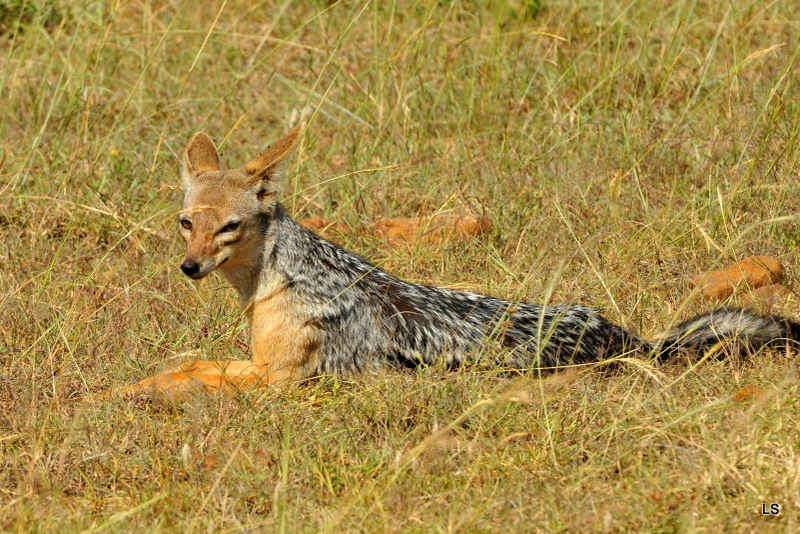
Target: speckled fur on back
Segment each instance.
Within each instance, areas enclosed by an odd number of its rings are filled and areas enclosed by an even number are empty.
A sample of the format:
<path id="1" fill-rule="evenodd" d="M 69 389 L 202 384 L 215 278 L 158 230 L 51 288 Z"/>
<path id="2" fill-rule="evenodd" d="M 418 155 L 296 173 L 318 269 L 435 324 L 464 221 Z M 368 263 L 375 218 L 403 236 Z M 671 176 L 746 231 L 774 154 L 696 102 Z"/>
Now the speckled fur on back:
<path id="1" fill-rule="evenodd" d="M 292 220 L 276 197 L 285 179 L 286 162 L 300 140 L 302 126 L 297 127 L 245 166 L 227 171 L 221 169 L 216 148 L 208 135 L 197 134 L 184 152 L 184 208 L 179 217 L 179 228 L 188 245 L 181 269 L 195 280 L 217 271 L 236 288 L 251 323 L 251 362 L 194 361 L 123 390 L 134 394 L 148 388 L 182 391 L 194 382 L 207 389 L 267 383 L 329 374 L 352 373 L 381 368 L 411 368 L 440 362 L 450 366 L 476 362 L 522 369 L 551 368 L 596 361 L 623 354 L 664 358 L 680 351 L 705 351 L 721 341 L 731 341 L 739 352 L 800 339 L 800 324 L 778 317 L 764 317 L 749 311 L 723 308 L 683 322 L 658 342 L 647 341 L 608 321 L 593 309 L 579 305 L 544 306 L 513 302 L 483 295 L 415 284 L 394 277 L 357 255 L 321 238 Z"/>
<path id="2" fill-rule="evenodd" d="M 765 318 L 743 310 L 720 309 L 694 318 L 679 325 L 659 343 L 646 341 L 610 322 L 593 309 L 578 305 L 544 306 L 509 301 L 477 294 L 414 284 L 393 277 L 359 256 L 321 238 L 297 224 L 278 203 L 274 214 L 275 244 L 270 261 L 289 283 L 298 300 L 306 302 L 310 320 L 319 328 L 321 337 L 319 365 L 314 374 L 350 373 L 383 366 L 409 367 L 443 361 L 450 365 L 481 359 L 516 368 L 544 367 L 549 368 L 594 361 L 626 353 L 664 357 L 681 350 L 706 350 L 725 338 L 737 338 L 742 349 L 755 349 L 768 343 L 800 338 L 798 324 L 776 317 Z"/>

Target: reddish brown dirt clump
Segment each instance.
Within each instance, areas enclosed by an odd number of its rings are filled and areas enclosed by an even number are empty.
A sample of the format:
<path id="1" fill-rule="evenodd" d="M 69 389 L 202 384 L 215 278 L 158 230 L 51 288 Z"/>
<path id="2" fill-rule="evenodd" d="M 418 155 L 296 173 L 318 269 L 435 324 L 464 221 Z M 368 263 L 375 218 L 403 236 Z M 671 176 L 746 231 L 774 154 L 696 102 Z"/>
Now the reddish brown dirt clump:
<path id="1" fill-rule="evenodd" d="M 471 214 L 460 215 L 444 215 L 417 217 L 391 218 L 381 219 L 367 229 L 361 229 L 358 233 L 369 232 L 395 246 L 407 243 L 421 242 L 429 244 L 438 244 L 448 240 L 455 239 L 466 236 L 478 236 L 491 231 L 494 227 L 490 218 Z M 318 217 L 311 217 L 298 221 L 301 225 L 317 233 L 322 236 L 335 241 L 337 237 L 354 233 L 354 230 L 344 223 L 333 223 Z"/>
<path id="2" fill-rule="evenodd" d="M 704 297 L 711 300 L 722 301 L 729 297 L 737 290 L 745 288 L 752 290 L 777 283 L 784 278 L 784 268 L 780 261 L 768 256 L 751 256 L 725 269 L 712 271 L 692 277 L 689 282 L 691 287 L 699 286 Z"/>

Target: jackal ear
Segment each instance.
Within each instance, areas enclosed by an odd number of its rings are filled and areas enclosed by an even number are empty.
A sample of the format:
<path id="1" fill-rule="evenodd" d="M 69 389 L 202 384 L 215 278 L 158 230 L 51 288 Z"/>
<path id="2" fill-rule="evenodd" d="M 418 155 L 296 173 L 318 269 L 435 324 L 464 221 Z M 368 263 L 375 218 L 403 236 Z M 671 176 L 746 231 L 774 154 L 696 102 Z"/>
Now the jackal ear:
<path id="1" fill-rule="evenodd" d="M 185 181 L 188 181 L 207 172 L 219 170 L 220 166 L 219 156 L 215 144 L 209 136 L 202 132 L 198 132 L 191 140 L 185 150 L 183 160 L 183 176 Z"/>
<path id="2" fill-rule="evenodd" d="M 289 157 L 294 151 L 300 139 L 305 123 L 301 122 L 282 138 L 275 142 L 259 155 L 243 167 L 245 171 L 251 178 L 254 184 L 260 182 L 263 187 L 259 191 L 258 195 L 260 200 L 277 193 L 284 180 Z"/>

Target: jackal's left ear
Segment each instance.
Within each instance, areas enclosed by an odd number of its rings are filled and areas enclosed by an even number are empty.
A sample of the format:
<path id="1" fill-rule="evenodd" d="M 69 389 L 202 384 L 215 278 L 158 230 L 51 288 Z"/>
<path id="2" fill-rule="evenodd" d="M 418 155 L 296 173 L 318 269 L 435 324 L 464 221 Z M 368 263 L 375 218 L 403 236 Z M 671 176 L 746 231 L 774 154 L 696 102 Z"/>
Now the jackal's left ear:
<path id="1" fill-rule="evenodd" d="M 207 172 L 219 170 L 220 166 L 219 156 L 215 145 L 209 136 L 202 132 L 199 132 L 193 137 L 185 150 L 183 161 L 183 177 L 186 182 Z"/>
<path id="2" fill-rule="evenodd" d="M 243 168 L 252 178 L 253 183 L 260 183 L 264 186 L 259 192 L 260 199 L 277 193 L 284 181 L 288 159 L 295 149 L 300 139 L 305 123 L 301 122 L 284 137 L 275 142 L 253 160 L 246 164 Z"/>

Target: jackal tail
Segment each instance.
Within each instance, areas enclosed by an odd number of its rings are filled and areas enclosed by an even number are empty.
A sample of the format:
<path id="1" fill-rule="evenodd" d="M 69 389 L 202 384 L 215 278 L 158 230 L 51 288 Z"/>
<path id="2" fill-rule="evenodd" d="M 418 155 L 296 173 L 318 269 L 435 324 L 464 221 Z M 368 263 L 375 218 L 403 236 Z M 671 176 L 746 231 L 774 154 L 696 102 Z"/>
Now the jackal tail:
<path id="1" fill-rule="evenodd" d="M 716 346 L 724 347 L 726 352 L 743 354 L 754 351 L 766 346 L 775 347 L 800 346 L 800 323 L 779 316 L 759 315 L 752 310 L 735 308 L 722 308 L 694 317 L 677 325 L 660 340 L 651 344 L 651 348 L 658 358 L 663 360 L 677 353 L 688 352 L 703 353 L 712 349 Z"/>

